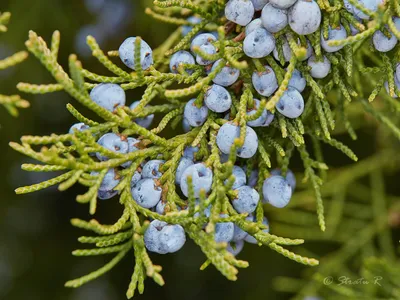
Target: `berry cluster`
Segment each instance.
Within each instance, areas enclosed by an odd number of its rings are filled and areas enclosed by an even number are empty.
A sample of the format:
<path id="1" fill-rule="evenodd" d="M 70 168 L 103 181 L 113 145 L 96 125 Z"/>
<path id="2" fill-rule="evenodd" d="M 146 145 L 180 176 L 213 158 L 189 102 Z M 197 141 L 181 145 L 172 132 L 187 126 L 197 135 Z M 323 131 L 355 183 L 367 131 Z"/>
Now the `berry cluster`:
<path id="1" fill-rule="evenodd" d="M 320 228 L 325 231 L 324 208 L 320 189 L 328 167 L 323 161 L 321 142 L 331 145 L 355 161 L 357 157 L 347 146 L 332 137 L 337 123 L 356 140 L 356 134 L 350 122 L 347 108 L 352 100 L 359 101 L 368 112 L 371 106 L 361 96 L 370 89 L 362 87 L 360 74 L 384 72 L 381 79 L 372 76 L 370 102 L 374 99 L 387 81 L 389 104 L 396 105 L 392 97 L 399 94 L 395 82 L 400 72 L 396 69 L 399 53 L 379 53 L 381 60 L 375 56 L 378 50 L 362 44 L 380 30 L 387 39 L 398 39 L 396 8 L 386 11 L 389 1 L 371 8 L 362 1 L 336 2 L 305 0 L 232 0 L 226 1 L 178 0 L 156 1 L 154 10 L 149 8 L 146 12 L 159 20 L 181 25 L 162 45 L 154 50 L 140 37 L 128 37 L 116 51 L 110 51 L 106 57 L 92 36 L 87 40 L 93 54 L 114 76 L 99 75 L 84 69 L 74 54 L 70 56 L 70 77 L 57 62 L 57 40 L 53 38 L 51 49 L 32 31 L 27 47 L 49 70 L 58 82 L 53 85 L 18 84 L 21 91 L 43 93 L 64 90 L 103 119 L 102 123 L 88 119 L 69 104 L 67 109 L 81 122 L 71 127 L 69 134 L 44 137 L 23 136 L 21 145 L 12 142 L 13 148 L 46 164 L 24 166 L 29 170 L 72 170 L 48 182 L 18 189 L 19 193 L 29 192 L 59 183 L 61 191 L 78 182 L 89 187 L 88 192 L 77 197 L 77 201 L 90 204 L 90 212 L 94 215 L 98 199 L 109 199 L 118 196 L 125 209 L 121 219 L 113 225 L 101 225 L 96 221 L 73 220 L 75 226 L 108 235 L 104 237 L 82 237 L 81 242 L 96 243 L 97 249 L 75 251 L 76 255 L 119 253 L 114 260 L 96 272 L 68 282 L 67 286 L 76 287 L 104 273 L 119 261 L 132 247 L 135 251 L 136 265 L 128 293 L 129 298 L 142 282 L 145 273 L 161 285 L 160 267 L 152 265 L 147 251 L 165 254 L 180 250 L 189 236 L 208 257 L 202 269 L 212 263 L 227 279 L 236 280 L 237 268 L 247 266 L 247 262 L 236 259 L 245 242 L 265 245 L 291 259 L 307 265 L 317 265 L 318 261 L 292 253 L 282 246 L 300 245 L 304 240 L 282 238 L 270 233 L 269 222 L 265 216 L 271 208 L 283 208 L 289 204 L 296 186 L 296 178 L 288 166 L 296 149 L 304 166 L 305 181 L 309 181 L 315 193 L 317 214 Z M 146 86 L 141 100 L 129 104 L 127 90 Z M 374 115 L 392 130 L 397 130 L 388 118 L 374 111 Z M 111 62 L 112 56 L 118 56 L 131 73 Z M 175 131 L 171 139 L 163 132 L 168 125 Z M 164 116 L 157 126 L 152 126 L 158 112 Z M 39 144 L 49 145 L 36 152 L 31 146 Z M 305 145 L 309 139 L 313 147 L 313 156 Z M 183 126 L 183 134 L 176 128 L 181 122 Z M 353 63 L 354 57 L 359 57 L 360 65 Z M 378 66 L 363 66 L 371 61 Z"/>

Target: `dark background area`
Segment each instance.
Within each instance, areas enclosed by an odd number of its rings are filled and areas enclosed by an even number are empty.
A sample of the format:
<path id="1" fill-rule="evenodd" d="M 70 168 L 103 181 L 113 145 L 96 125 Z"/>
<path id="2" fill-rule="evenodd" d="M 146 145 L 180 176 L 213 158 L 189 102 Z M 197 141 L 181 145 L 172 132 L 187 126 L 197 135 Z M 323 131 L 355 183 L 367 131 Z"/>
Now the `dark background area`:
<path id="1" fill-rule="evenodd" d="M 17 141 L 21 135 L 42 135 L 66 132 L 75 121 L 65 108 L 67 102 L 77 103 L 64 92 L 46 95 L 22 95 L 31 102 L 31 107 L 21 111 L 19 118 L 15 119 L 8 115 L 5 109 L 0 108 L 0 169 L 2 176 L 0 183 L 0 299 L 15 300 L 23 299 L 38 300 L 56 299 L 93 300 L 125 299 L 125 294 L 134 266 L 134 258 L 132 252 L 113 270 L 103 277 L 76 290 L 64 288 L 65 281 L 88 273 L 100 267 L 113 257 L 73 257 L 70 252 L 82 246 L 77 241 L 77 237 L 89 233 L 72 227 L 68 221 L 72 218 L 90 219 L 87 206 L 75 203 L 75 196 L 84 189 L 74 188 L 61 194 L 55 187 L 32 194 L 17 196 L 13 190 L 17 187 L 39 182 L 53 174 L 29 173 L 20 170 L 20 163 L 31 161 L 8 147 L 8 141 Z M 82 42 L 77 42 L 76 37 L 88 32 L 101 35 L 105 28 L 110 32 L 99 39 L 101 49 L 114 51 L 127 36 L 140 35 L 154 48 L 175 28 L 158 22 L 144 15 L 143 11 L 149 1 L 127 0 L 129 4 L 122 15 L 113 15 L 113 9 L 106 18 L 89 12 L 83 1 L 47 0 L 30 1 L 20 0 L 0 0 L 0 11 L 10 11 L 12 16 L 8 32 L 0 35 L 0 58 L 23 49 L 29 30 L 33 30 L 50 42 L 52 32 L 57 29 L 61 31 L 61 48 L 59 57 L 62 65 L 66 66 L 68 55 L 77 52 L 85 68 L 100 74 L 107 74 L 106 70 L 83 50 Z M 273 278 L 280 275 L 299 277 L 304 267 L 283 257 L 265 247 L 247 245 L 239 257 L 249 261 L 251 267 L 240 271 L 238 282 L 229 282 L 212 267 L 200 272 L 199 268 L 205 259 L 199 248 L 189 241 L 179 253 L 163 256 L 151 254 L 154 263 L 163 266 L 162 274 L 166 282 L 165 287 L 159 287 L 150 279 L 145 280 L 145 295 L 135 295 L 136 299 L 285 299 L 286 295 L 274 293 L 271 283 Z M 0 92 L 6 94 L 18 93 L 15 87 L 19 81 L 34 83 L 54 83 L 53 79 L 34 57 L 30 56 L 27 62 L 0 73 Z M 98 214 L 94 217 L 104 223 L 112 223 L 121 215 L 121 208 L 114 199 L 99 203 Z M 141 91 L 128 92 L 128 99 L 137 100 Z M 330 246 L 322 247 L 307 243 L 316 252 L 323 252 Z M 336 157 L 343 160 L 343 156 L 332 156 L 329 160 L 334 165 Z M 368 155 L 373 149 L 365 149 L 361 153 Z"/>

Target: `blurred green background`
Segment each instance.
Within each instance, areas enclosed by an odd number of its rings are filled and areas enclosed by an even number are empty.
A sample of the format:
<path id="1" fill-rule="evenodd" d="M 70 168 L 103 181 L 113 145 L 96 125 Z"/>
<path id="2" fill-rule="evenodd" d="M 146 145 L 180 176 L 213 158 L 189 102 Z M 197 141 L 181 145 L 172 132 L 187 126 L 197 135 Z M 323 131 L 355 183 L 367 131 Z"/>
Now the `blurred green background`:
<path id="1" fill-rule="evenodd" d="M 86 233 L 72 227 L 68 221 L 73 217 L 90 219 L 87 207 L 76 203 L 74 199 L 81 189 L 75 188 L 61 194 L 54 188 L 28 195 L 16 196 L 13 191 L 18 186 L 32 184 L 46 179 L 47 174 L 34 174 L 21 171 L 19 164 L 30 161 L 8 147 L 8 141 L 17 141 L 21 135 L 41 135 L 66 132 L 75 121 L 64 106 L 69 102 L 77 103 L 63 92 L 54 94 L 37 96 L 22 95 L 32 103 L 30 109 L 22 110 L 19 119 L 11 118 L 4 109 L 0 109 L 0 170 L 3 178 L 0 182 L 0 299 L 15 300 L 23 299 L 38 300 L 56 299 L 93 300 L 125 299 L 125 292 L 129 283 L 134 264 L 133 254 L 128 255 L 116 268 L 103 277 L 76 290 L 63 288 L 65 281 L 85 274 L 102 266 L 109 257 L 76 258 L 71 255 L 71 251 L 80 247 L 76 238 Z M 84 44 L 84 36 L 91 34 L 95 36 L 104 50 L 115 50 L 127 36 L 140 35 L 155 48 L 174 28 L 158 22 L 144 15 L 143 11 L 149 1 L 129 0 L 112 1 L 102 0 L 83 1 L 43 0 L 30 1 L 20 0 L 0 0 L 0 11 L 11 11 L 12 17 L 8 32 L 0 36 L 0 58 L 23 49 L 29 30 L 34 30 L 48 41 L 56 28 L 61 31 L 61 43 L 60 60 L 65 67 L 69 53 L 77 53 L 86 68 L 100 74 L 107 74 L 100 64 L 89 56 Z M 204 261 L 204 257 L 198 248 L 190 242 L 176 254 L 166 256 L 152 255 L 153 262 L 163 266 L 162 275 L 167 283 L 163 288 L 146 279 L 144 295 L 136 295 L 135 299 L 284 299 L 288 296 L 275 293 L 272 288 L 272 278 L 279 275 L 299 277 L 303 267 L 264 247 L 249 246 L 238 256 L 249 261 L 250 267 L 241 271 L 237 282 L 230 282 L 224 278 L 212 267 L 200 272 L 199 267 Z M 12 69 L 0 72 L 0 91 L 5 94 L 17 93 L 15 86 L 20 81 L 35 83 L 53 83 L 52 78 L 34 57 L 30 56 L 28 61 Z M 104 223 L 113 223 L 119 216 L 122 208 L 113 201 L 101 202 L 96 217 Z M 336 165 L 349 162 L 342 155 L 328 156 L 328 163 Z M 370 154 L 374 149 L 358 144 L 356 148 L 361 157 Z M 322 253 L 332 246 L 323 246 L 307 243 L 313 251 Z M 140 90 L 127 94 L 132 101 L 140 96 Z M 375 133 L 365 133 L 364 140 L 370 142 L 369 135 Z M 99 9 L 102 3 L 107 9 Z"/>

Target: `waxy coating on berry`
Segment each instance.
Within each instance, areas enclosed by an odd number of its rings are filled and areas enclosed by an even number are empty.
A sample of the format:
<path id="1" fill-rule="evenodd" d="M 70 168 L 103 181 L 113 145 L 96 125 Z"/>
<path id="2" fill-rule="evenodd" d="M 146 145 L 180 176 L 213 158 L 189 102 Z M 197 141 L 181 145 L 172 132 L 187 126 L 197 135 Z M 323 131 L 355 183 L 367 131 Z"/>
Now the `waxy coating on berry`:
<path id="1" fill-rule="evenodd" d="M 185 106 L 184 112 L 184 116 L 190 126 L 197 127 L 203 125 L 207 118 L 208 114 L 208 109 L 207 107 L 203 105 L 203 106 L 199 108 L 195 105 L 195 100 L 197 99 L 190 99 Z"/>
<path id="2" fill-rule="evenodd" d="M 207 167 L 204 163 L 198 163 L 193 165 L 192 165 L 185 169 L 181 177 L 180 184 L 181 189 L 183 194 L 187 197 L 189 194 L 188 177 L 190 176 L 192 178 L 192 182 L 194 193 L 194 195 L 197 199 L 200 195 L 200 191 L 203 190 L 207 193 L 211 190 L 211 187 L 213 178 L 213 174 L 211 169 Z"/>
<path id="3" fill-rule="evenodd" d="M 141 206 L 145 208 L 150 208 L 155 207 L 160 200 L 162 191 L 161 187 L 158 184 L 155 179 L 146 178 L 137 182 L 135 186 L 131 190 L 132 196 L 135 201 Z"/>
<path id="4" fill-rule="evenodd" d="M 220 243 L 221 242 L 229 242 L 233 239 L 234 233 L 234 223 L 230 222 L 220 222 L 215 225 L 215 241 Z M 229 216 L 225 214 L 220 214 L 221 219 L 222 218 L 226 218 Z"/>
<path id="5" fill-rule="evenodd" d="M 289 24 L 292 30 L 296 33 L 300 35 L 307 35 L 315 32 L 319 29 L 322 17 L 321 15 L 321 11 L 317 3 L 313 0 L 298 0 L 294 5 L 290 7 L 289 12 Z"/>
<path id="6" fill-rule="evenodd" d="M 213 55 L 217 53 L 217 50 L 215 46 L 211 44 L 204 44 L 200 46 L 199 49 L 206 54 L 211 55 Z M 213 60 L 209 60 L 203 57 L 199 54 L 197 54 L 196 59 L 197 64 L 204 66 L 212 64 L 215 61 Z"/>
<path id="7" fill-rule="evenodd" d="M 269 115 L 266 109 L 264 109 L 261 114 L 257 119 L 250 121 L 247 122 L 247 125 L 251 127 L 257 127 L 264 126 L 266 123 L 268 119 Z M 260 101 L 257 99 L 253 99 L 254 105 L 254 107 L 250 108 L 249 106 L 248 109 L 246 113 L 249 117 L 250 116 L 256 113 L 260 106 Z"/>
<path id="8" fill-rule="evenodd" d="M 268 56 L 272 52 L 275 47 L 275 37 L 264 28 L 257 28 L 248 35 L 245 38 L 243 42 L 243 50 L 245 54 L 249 57 L 254 58 L 262 58 Z"/>
<path id="9" fill-rule="evenodd" d="M 294 5 L 297 0 L 269 0 L 269 3 L 275 7 L 283 9 L 285 9 L 289 8 L 293 5 Z"/>
<path id="10" fill-rule="evenodd" d="M 183 227 L 177 224 L 169 224 L 163 221 L 157 220 L 153 220 L 150 224 L 146 231 L 144 235 L 144 242 L 147 250 L 160 254 L 173 253 L 181 249 L 186 242 L 186 238 L 185 233 Z"/>
<path id="11" fill-rule="evenodd" d="M 218 132 L 217 137 L 217 145 L 220 150 L 225 154 L 229 154 L 231 148 L 234 144 L 234 141 L 240 137 L 240 127 L 233 124 L 229 122 L 221 126 Z M 237 149 L 237 155 L 242 158 L 249 158 L 255 155 L 257 151 L 258 147 L 258 139 L 257 135 L 254 130 L 250 127 L 246 125 L 246 132 L 244 141 L 243 146 Z"/>
<path id="12" fill-rule="evenodd" d="M 299 70 L 295 69 L 292 74 L 292 76 L 289 82 L 288 86 L 297 89 L 300 93 L 303 92 L 306 86 L 306 81 Z"/>
<path id="13" fill-rule="evenodd" d="M 97 85 L 91 90 L 90 94 L 90 98 L 97 104 L 111 112 L 113 112 L 119 107 L 123 107 L 126 102 L 126 97 L 125 92 L 119 85 L 110 83 L 102 83 Z"/>
<path id="14" fill-rule="evenodd" d="M 275 73 L 271 67 L 267 66 L 265 66 L 265 71 L 261 72 L 255 71 L 252 75 L 252 82 L 253 86 L 260 95 L 268 97 L 272 95 L 278 88 L 278 84 L 277 79 Z"/>
<path id="15" fill-rule="evenodd" d="M 231 96 L 228 91 L 228 90 L 221 86 L 216 84 L 215 84 L 208 88 L 204 96 L 204 101 L 206 105 L 210 110 L 218 113 L 222 113 L 227 111 L 231 108 L 232 102 Z"/>
<path id="16" fill-rule="evenodd" d="M 123 42 L 119 48 L 119 55 L 122 62 L 128 67 L 133 70 L 135 70 L 135 47 L 136 37 L 129 37 Z M 140 62 L 142 70 L 147 70 L 153 63 L 152 49 L 150 47 L 144 40 L 141 40 L 140 45 Z"/>
<path id="17" fill-rule="evenodd" d="M 250 0 L 229 0 L 227 4 L 225 6 L 225 17 L 229 20 L 237 24 L 242 26 L 246 26 L 252 19 L 255 11 L 253 4 Z"/>
<path id="18" fill-rule="evenodd" d="M 312 55 L 308 60 L 308 66 L 311 67 L 310 74 L 313 78 L 321 79 L 324 78 L 328 75 L 331 68 L 331 64 L 329 60 L 328 60 L 326 56 L 323 56 L 323 60 L 317 60 L 316 56 Z"/>
<path id="19" fill-rule="evenodd" d="M 291 198 L 292 194 L 292 189 L 287 180 L 281 176 L 273 175 L 265 180 L 263 184 L 263 189 L 264 203 L 268 203 L 275 207 L 280 208 L 287 206 Z"/>
<path id="20" fill-rule="evenodd" d="M 180 160 L 180 161 L 176 170 L 175 179 L 175 183 L 179 185 L 180 185 L 181 180 L 183 172 L 189 167 L 193 165 L 194 164 L 193 160 L 190 159 L 186 157 L 182 157 Z"/>
<path id="21" fill-rule="evenodd" d="M 251 235 L 249 233 L 244 239 L 247 243 L 256 244 L 259 242 Z M 267 233 L 269 233 L 270 229 L 269 230 L 269 223 L 266 217 L 264 217 L 263 220 L 262 224 L 268 227 L 267 229 L 263 229 L 262 232 Z M 254 217 L 253 221 L 256 221 Z"/>
<path id="22" fill-rule="evenodd" d="M 240 71 L 237 69 L 233 68 L 228 65 L 227 65 L 222 68 L 222 69 L 215 77 L 213 80 L 214 83 L 222 86 L 227 87 L 235 83 L 238 79 L 240 75 Z M 218 66 L 222 59 L 218 59 L 213 65 L 211 69 L 211 72 L 215 70 L 216 67 Z"/>
<path id="23" fill-rule="evenodd" d="M 255 30 L 259 28 L 263 28 L 262 18 L 258 18 L 253 20 L 246 26 L 245 31 L 245 35 L 247 36 Z"/>
<path id="24" fill-rule="evenodd" d="M 196 25 L 200 23 L 201 23 L 202 19 L 196 16 L 191 16 L 186 20 L 192 25 Z M 189 25 L 185 25 L 183 26 L 182 27 L 182 36 L 186 36 L 193 28 L 194 27 Z"/>
<path id="25" fill-rule="evenodd" d="M 232 200 L 232 204 L 235 209 L 238 213 L 253 213 L 255 210 L 260 199 L 259 194 L 255 189 L 249 186 L 242 186 L 237 189 L 238 190 L 233 191 L 237 193 L 237 197 L 236 198 Z"/>
<path id="26" fill-rule="evenodd" d="M 99 187 L 97 197 L 102 200 L 106 200 L 111 198 L 118 194 L 118 191 L 113 190 L 119 184 L 122 177 L 117 173 L 116 169 L 112 168 L 107 171 Z M 98 176 L 100 172 L 94 171 L 89 174 L 92 176 Z"/>
<path id="27" fill-rule="evenodd" d="M 192 40 L 190 48 L 193 53 L 194 46 L 195 47 L 201 47 L 202 45 L 211 44 L 211 43 L 216 41 L 217 40 L 214 35 L 213 35 L 209 33 L 203 33 L 198 35 Z"/>
<path id="28" fill-rule="evenodd" d="M 296 118 L 300 116 L 303 112 L 304 110 L 304 100 L 302 96 L 298 90 L 292 87 L 288 87 L 286 91 L 283 94 L 279 101 L 276 105 L 277 110 L 283 115 L 286 117 L 291 118 Z"/>
<path id="29" fill-rule="evenodd" d="M 152 123 L 154 118 L 154 114 L 151 114 L 144 117 L 140 118 L 138 118 L 134 119 L 135 123 L 136 123 L 142 127 L 147 128 L 149 128 L 150 127 Z M 135 101 L 130 105 L 130 109 L 133 110 L 140 104 L 140 101 Z"/>
<path id="30" fill-rule="evenodd" d="M 251 0 L 251 1 L 253 4 L 254 9 L 257 11 L 263 10 L 261 9 L 270 1 L 268 0 Z"/>
<path id="31" fill-rule="evenodd" d="M 121 135 L 118 135 L 114 133 L 107 133 L 100 138 L 97 143 L 101 146 L 109 150 L 117 153 L 124 154 L 128 153 L 129 147 L 129 145 L 127 141 L 127 138 Z M 100 152 L 96 153 L 97 158 L 102 161 L 108 160 L 108 156 L 103 156 Z"/>
<path id="32" fill-rule="evenodd" d="M 69 130 L 68 133 L 70 134 L 74 134 L 76 130 L 77 131 L 80 132 L 86 130 L 90 128 L 89 126 L 83 123 L 77 123 L 73 125 L 72 125 Z"/>
<path id="33" fill-rule="evenodd" d="M 163 173 L 160 171 L 160 167 L 166 162 L 163 160 L 149 160 L 144 166 L 142 172 L 142 177 L 144 178 L 148 178 L 157 179 L 161 177 Z"/>
<path id="34" fill-rule="evenodd" d="M 323 49 L 327 52 L 336 52 L 340 50 L 344 47 L 344 45 L 334 46 L 329 46 L 328 43 L 330 41 L 334 41 L 343 40 L 347 38 L 347 33 L 345 29 L 341 24 L 340 26 L 336 28 L 331 28 L 333 27 L 329 26 L 328 33 L 328 37 L 326 40 L 324 37 L 324 33 L 322 29 L 321 32 L 321 45 Z"/>
<path id="35" fill-rule="evenodd" d="M 291 186 L 293 193 L 296 187 L 296 178 L 294 174 L 291 170 L 287 170 L 285 178 L 290 186 Z M 275 169 L 270 172 L 271 175 L 277 175 L 282 176 L 282 171 L 279 169 Z"/>
<path id="36" fill-rule="evenodd" d="M 285 28 L 288 23 L 288 12 L 286 9 L 278 8 L 274 6 L 270 3 L 269 3 L 263 7 L 261 17 L 263 25 L 268 31 L 272 33 L 276 33 L 280 31 Z"/>
<path id="37" fill-rule="evenodd" d="M 247 180 L 246 175 L 244 171 L 241 167 L 237 166 L 233 166 L 232 173 L 232 174 L 235 178 L 234 182 L 232 186 L 232 189 L 237 189 L 240 187 L 245 185 Z M 228 180 L 229 179 L 225 180 L 225 184 L 227 184 Z"/>
<path id="38" fill-rule="evenodd" d="M 181 65 L 186 64 L 191 65 L 195 65 L 195 60 L 191 53 L 187 51 L 182 50 L 173 54 L 170 60 L 170 65 L 169 63 L 170 71 L 173 73 L 179 73 L 179 69 Z M 192 74 L 194 70 L 186 69 L 185 70 L 188 74 Z"/>
<path id="39" fill-rule="evenodd" d="M 228 243 L 227 248 L 226 248 L 228 252 L 235 256 L 239 254 L 242 250 L 244 246 L 244 241 L 242 240 L 238 240 L 240 241 L 232 242 Z"/>

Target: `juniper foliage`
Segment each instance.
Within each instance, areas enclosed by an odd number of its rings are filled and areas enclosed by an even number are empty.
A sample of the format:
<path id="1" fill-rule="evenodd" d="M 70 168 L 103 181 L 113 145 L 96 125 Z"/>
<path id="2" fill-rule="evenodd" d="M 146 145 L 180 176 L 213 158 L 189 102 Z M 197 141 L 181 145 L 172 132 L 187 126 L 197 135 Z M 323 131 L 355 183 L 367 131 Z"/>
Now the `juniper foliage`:
<path id="1" fill-rule="evenodd" d="M 321 283 L 321 278 L 333 270 L 345 269 L 349 259 L 365 244 L 372 253 L 376 250 L 373 241 L 376 236 L 389 262 L 397 260 L 386 217 L 393 211 L 379 200 L 385 197 L 382 175 L 384 169 L 398 165 L 397 144 L 391 143 L 372 157 L 359 162 L 355 153 L 337 138 L 346 133 L 353 139 L 357 139 L 356 130 L 371 124 L 363 119 L 367 112 L 392 139 L 400 139 L 399 119 L 400 105 L 394 96 L 400 96 L 393 74 L 400 57 L 400 47 L 382 55 L 368 45 L 374 32 L 387 26 L 396 37 L 400 35 L 391 18 L 400 15 L 400 6 L 397 0 L 388 0 L 373 13 L 354 0 L 348 1 L 370 17 L 371 21 L 360 21 L 346 11 L 342 1 L 317 0 L 323 15 L 321 30 L 325 33 L 340 22 L 349 34 L 345 40 L 327 42 L 331 46 L 345 46 L 336 53 L 324 53 L 320 46 L 320 31 L 307 36 L 318 60 L 325 55 L 333 66 L 330 73 L 325 79 L 312 79 L 306 62 L 302 61 L 306 53 L 307 41 L 287 27 L 276 34 L 278 61 L 271 56 L 259 59 L 249 59 L 243 51 L 244 28 L 222 18 L 226 0 L 155 0 L 153 6 L 145 12 L 158 21 L 175 24 L 179 27 L 153 52 L 155 64 L 148 69 L 129 72 L 115 61 L 118 51 L 104 52 L 90 35 L 86 40 L 93 54 L 111 75 L 96 74 L 86 69 L 74 54 L 69 56 L 69 73 L 57 62 L 61 36 L 56 30 L 49 45 L 34 32 L 30 32 L 26 47 L 54 77 L 55 83 L 38 85 L 19 82 L 18 89 L 22 92 L 40 94 L 64 91 L 98 115 L 95 121 L 85 117 L 70 103 L 66 108 L 77 120 L 91 127 L 87 130 L 70 134 L 53 134 L 46 136 L 22 136 L 20 143 L 9 143 L 13 149 L 40 162 L 21 165 L 24 170 L 34 172 L 66 171 L 61 175 L 35 185 L 18 188 L 17 194 L 31 193 L 58 184 L 61 192 L 79 183 L 89 190 L 75 199 L 80 203 L 88 203 L 90 214 L 95 215 L 99 187 L 108 169 L 116 168 L 127 162 L 132 162 L 129 167 L 119 171 L 119 202 L 123 209 L 121 217 L 112 225 L 102 224 L 96 220 L 71 219 L 71 224 L 94 235 L 80 237 L 79 241 L 94 247 L 74 251 L 73 255 L 82 256 L 114 254 L 113 258 L 100 269 L 66 283 L 67 287 L 78 287 L 108 272 L 133 249 L 135 266 L 126 296 L 132 298 L 136 290 L 143 294 L 145 277 L 149 277 L 162 286 L 161 266 L 153 264 L 145 247 L 143 236 L 151 218 L 182 226 L 187 234 L 201 249 L 207 258 L 201 270 L 212 264 L 229 280 L 237 280 L 238 268 L 248 267 L 248 263 L 236 258 L 226 250 L 226 243 L 214 242 L 215 227 L 218 222 L 233 222 L 263 245 L 301 264 L 315 266 L 320 263 L 317 259 L 295 253 L 285 248 L 297 245 L 300 252 L 305 239 L 332 240 L 342 245 L 340 250 L 326 259 L 309 282 L 287 278 L 277 279 L 277 289 L 304 295 L 337 293 L 350 297 L 362 295 L 365 291 L 338 288 L 332 291 Z M 269 177 L 271 168 L 279 168 L 286 173 L 296 151 L 303 163 L 303 189 L 298 192 L 287 209 L 276 210 L 259 202 L 254 223 L 245 219 L 248 214 L 238 214 L 231 205 L 232 169 L 235 163 L 246 164 L 248 172 L 258 168 L 257 190 L 261 191 L 262 182 Z M 241 136 L 236 141 L 226 162 L 221 161 L 215 138 L 219 128 L 228 121 L 211 112 L 203 125 L 168 139 L 164 133 L 167 128 L 175 129 L 182 120 L 184 107 L 189 99 L 195 98 L 198 106 L 202 105 L 205 91 L 219 72 L 227 64 L 241 71 L 240 79 L 229 89 L 233 104 L 230 114 L 230 121 L 241 127 Z M 186 145 L 200 147 L 196 157 L 213 170 L 213 184 L 210 194 L 201 193 L 198 206 L 195 201 L 191 184 L 187 200 L 180 196 L 175 186 L 175 172 Z M 138 205 L 131 196 L 130 181 L 135 172 L 145 160 L 159 158 L 165 159 L 159 184 L 162 188 L 162 201 L 166 202 L 166 214 L 162 215 Z M 209 72 L 197 66 L 184 65 L 174 74 L 167 69 L 171 55 L 181 50 L 189 50 L 192 37 L 204 30 L 218 32 L 218 40 L 212 44 L 219 50 L 216 54 L 208 54 L 195 47 L 192 51 L 206 60 L 221 60 L 216 68 Z M 113 114 L 90 100 L 88 91 L 100 83 L 116 83 L 126 90 L 146 88 L 137 108 L 119 107 Z M 305 110 L 302 116 L 292 121 L 275 111 L 275 106 L 285 91 L 295 68 L 300 70 L 306 79 Z M 247 121 L 259 118 L 265 109 L 274 112 L 275 118 L 270 127 L 255 129 L 259 138 L 258 153 L 246 161 L 236 158 L 236 149 L 243 146 Z M 261 71 L 267 63 L 277 75 L 279 89 L 269 98 L 262 97 L 256 114 L 246 115 L 257 93 L 250 82 L 253 71 Z M 111 131 L 125 137 L 132 136 L 140 139 L 139 150 L 128 154 L 111 152 L 96 143 L 98 137 Z M 341 171 L 329 170 L 324 160 L 323 143 L 332 146 L 356 163 Z M 361 271 L 383 270 L 389 274 L 395 274 L 387 261 L 378 258 L 365 260 Z M 163 116 L 159 124 L 149 130 L 132 121 L 152 114 Z M 293 54 L 289 62 L 285 63 L 282 46 L 286 38 Z M 349 193 L 356 198 L 371 194 L 371 202 L 350 202 Z M 264 215 L 271 219 L 271 233 L 265 233 L 266 226 L 262 224 Z M 94 151 L 107 156 L 109 160 L 99 162 L 91 156 Z M 186 19 L 193 14 L 202 18 L 199 24 L 191 24 Z M 363 176 L 371 176 L 371 186 L 356 181 Z M 139 57 L 141 38 L 136 38 L 135 57 Z M 185 24 L 193 27 L 183 38 L 181 32 Z M 202 213 L 211 203 L 213 207 L 209 218 Z M 384 294 L 396 298 L 398 288 Z M 350 35 L 350 24 L 360 32 Z M 388 84 L 389 95 L 383 88 L 385 80 Z M 352 233 L 359 230 L 360 234 L 355 238 Z M 156 98 L 164 104 L 154 104 Z M 227 214 L 227 218 L 220 217 L 220 213 Z M 98 172 L 96 176 L 91 175 L 92 170 Z M 315 196 L 310 198 L 310 188 Z M 186 70 L 192 67 L 190 75 Z"/>
<path id="2" fill-rule="evenodd" d="M 0 94 L 0 105 L 4 106 L 7 110 L 12 116 L 18 116 L 18 108 L 26 108 L 30 106 L 28 101 L 22 99 L 19 95 L 14 95 L 8 96 Z M 0 71 L 13 66 L 23 61 L 27 58 L 28 54 L 26 51 L 21 51 L 9 57 L 2 59 L 0 57 Z M 6 27 L 12 15 L 8 12 L 0 13 L 0 33 L 6 32 L 8 27 Z"/>

